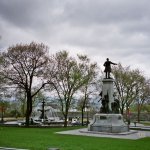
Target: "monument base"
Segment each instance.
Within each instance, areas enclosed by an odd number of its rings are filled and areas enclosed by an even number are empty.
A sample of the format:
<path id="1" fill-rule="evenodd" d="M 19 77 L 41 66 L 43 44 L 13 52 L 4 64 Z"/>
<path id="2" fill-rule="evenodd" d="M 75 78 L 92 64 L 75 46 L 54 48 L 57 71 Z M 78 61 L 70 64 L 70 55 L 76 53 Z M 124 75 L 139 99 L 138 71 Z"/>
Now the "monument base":
<path id="1" fill-rule="evenodd" d="M 93 118 L 93 122 L 88 125 L 88 131 L 104 132 L 112 133 L 116 133 L 127 132 L 129 131 L 129 129 L 128 125 L 125 124 L 123 120 L 123 118 L 121 114 L 95 114 Z"/>

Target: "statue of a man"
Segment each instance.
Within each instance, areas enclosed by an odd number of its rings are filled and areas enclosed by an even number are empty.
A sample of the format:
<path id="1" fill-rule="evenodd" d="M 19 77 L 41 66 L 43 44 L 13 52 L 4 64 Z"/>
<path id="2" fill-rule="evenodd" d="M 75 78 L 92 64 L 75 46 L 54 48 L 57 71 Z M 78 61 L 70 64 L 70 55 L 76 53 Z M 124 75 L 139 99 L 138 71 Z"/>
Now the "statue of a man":
<path id="1" fill-rule="evenodd" d="M 104 64 L 105 68 L 104 72 L 106 73 L 106 78 L 110 78 L 111 66 L 111 64 L 116 65 L 117 65 L 117 64 L 110 61 L 109 62 L 109 58 L 107 58 L 105 63 Z"/>

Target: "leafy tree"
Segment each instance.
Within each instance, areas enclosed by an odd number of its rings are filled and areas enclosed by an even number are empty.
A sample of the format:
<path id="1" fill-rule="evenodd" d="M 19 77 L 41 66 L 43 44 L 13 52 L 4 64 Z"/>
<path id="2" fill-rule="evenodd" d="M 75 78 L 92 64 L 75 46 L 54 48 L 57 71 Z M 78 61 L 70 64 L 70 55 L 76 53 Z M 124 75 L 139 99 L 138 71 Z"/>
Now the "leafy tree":
<path id="1" fill-rule="evenodd" d="M 150 113 L 150 104 L 144 104 L 142 108 L 142 111 L 149 113 Z"/>
<path id="2" fill-rule="evenodd" d="M 7 101 L 0 100 L 0 109 L 1 117 L 1 121 L 0 122 L 2 122 L 3 124 L 4 120 L 4 115 L 6 111 L 9 106 L 9 102 Z"/>
<path id="3" fill-rule="evenodd" d="M 98 72 L 97 74 L 97 70 L 98 68 L 96 63 L 91 63 L 89 58 L 85 55 L 78 55 L 79 59 L 79 65 L 80 71 L 86 76 L 87 74 L 88 78 L 88 79 L 86 83 L 81 87 L 80 91 L 80 93 L 81 91 L 80 96 L 81 94 L 80 99 L 78 103 L 78 108 L 81 110 L 82 114 L 82 125 L 84 125 L 83 120 L 84 116 L 84 112 L 85 108 L 90 107 L 89 104 L 90 106 L 90 96 L 95 94 L 96 91 L 95 88 L 97 82 L 96 79 Z M 88 119 L 87 122 L 88 124 Z"/>
<path id="4" fill-rule="evenodd" d="M 120 102 L 120 110 L 122 115 L 126 107 L 126 118 L 129 113 L 129 108 L 130 106 L 137 97 L 138 95 L 140 86 L 144 79 L 144 78 L 141 73 L 138 69 L 132 70 L 131 71 L 130 67 L 124 67 L 120 64 L 118 64 L 118 66 L 113 67 L 113 74 L 115 78 L 115 85 L 117 93 L 117 98 Z"/>
<path id="5" fill-rule="evenodd" d="M 26 92 L 25 92 L 20 89 L 19 90 L 17 93 L 16 98 L 20 103 L 20 113 L 22 117 L 25 117 L 26 113 L 26 105 L 27 97 Z"/>
<path id="6" fill-rule="evenodd" d="M 138 122 L 140 122 L 140 114 L 145 103 L 147 103 L 148 99 L 149 101 L 150 95 L 150 81 L 145 79 L 145 77 L 142 82 L 138 84 L 141 84 L 139 85 L 139 89 L 138 96 L 136 100 L 137 108 L 138 117 L 137 118 Z"/>
<path id="7" fill-rule="evenodd" d="M 3 87 L 1 88 L 0 97 L 0 107 L 1 119 L 0 123 L 1 121 L 3 124 L 4 120 L 4 115 L 9 106 L 9 104 L 8 99 L 9 99 L 11 95 L 10 94 L 7 90 L 7 88 Z"/>
<path id="8" fill-rule="evenodd" d="M 82 72 L 83 71 L 79 68 L 81 67 L 79 63 L 77 62 L 75 58 L 69 56 L 68 52 L 64 51 L 57 52 L 51 60 L 51 65 L 48 66 L 50 66 L 48 75 L 49 81 L 49 82 L 53 87 L 56 92 L 58 97 L 58 101 L 60 105 L 60 109 L 64 117 L 64 127 L 68 126 L 67 125 L 67 120 L 68 114 L 72 101 L 74 95 L 83 85 L 87 83 L 89 79 L 89 75 Z"/>
<path id="9" fill-rule="evenodd" d="M 18 112 L 19 116 L 25 117 L 26 111 L 26 94 L 24 90 L 20 88 L 16 87 L 18 88 L 15 88 L 11 89 L 11 91 L 12 95 L 11 93 L 13 101 L 11 104 L 11 106 L 12 104 L 11 109 L 13 108 L 12 113 L 13 115 L 13 111 L 15 114 L 15 111 Z"/>
<path id="10" fill-rule="evenodd" d="M 24 91 L 26 95 L 27 99 L 26 119 L 26 125 L 29 126 L 29 118 L 32 111 L 32 100 L 33 98 L 44 86 L 46 84 L 43 79 L 43 75 L 47 67 L 48 61 L 48 47 L 43 44 L 37 44 L 33 42 L 29 44 L 18 44 L 14 46 L 9 47 L 7 51 L 1 54 L 2 62 L 0 74 L 6 79 L 9 81 L 7 85 L 15 85 Z M 33 92 L 34 86 L 38 87 L 38 89 L 37 90 Z"/>

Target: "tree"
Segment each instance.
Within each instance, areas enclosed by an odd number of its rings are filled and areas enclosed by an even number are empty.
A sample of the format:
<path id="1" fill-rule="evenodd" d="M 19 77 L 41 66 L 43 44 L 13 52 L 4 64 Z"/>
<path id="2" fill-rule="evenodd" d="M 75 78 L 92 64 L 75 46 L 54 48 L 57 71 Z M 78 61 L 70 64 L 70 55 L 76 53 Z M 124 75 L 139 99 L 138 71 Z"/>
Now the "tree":
<path id="1" fill-rule="evenodd" d="M 11 90 L 12 95 L 11 93 L 13 100 L 14 100 L 12 104 L 13 104 L 14 107 L 11 107 L 11 110 L 13 108 L 17 110 L 18 114 L 23 117 L 25 117 L 26 111 L 26 94 L 24 90 L 20 88 L 14 88 L 12 89 Z M 12 112 L 15 112 L 13 109 Z"/>
<path id="2" fill-rule="evenodd" d="M 90 106 L 90 98 L 89 98 L 91 93 L 93 92 L 88 91 L 88 86 L 86 85 L 87 86 L 83 86 L 81 90 L 80 90 L 83 95 L 81 96 L 79 97 L 81 97 L 79 101 L 78 102 L 78 109 L 81 110 L 81 114 L 82 118 L 81 117 L 82 127 L 84 124 L 84 113 L 86 110 L 87 112 Z M 88 123 L 88 115 L 87 117 L 87 125 Z"/>
<path id="3" fill-rule="evenodd" d="M 139 92 L 140 84 L 143 82 L 144 78 L 140 71 L 137 69 L 131 70 L 130 67 L 124 67 L 120 64 L 117 65 L 119 66 L 113 67 L 113 74 L 115 78 L 115 85 L 117 93 L 116 97 L 120 102 L 120 110 L 122 115 L 126 107 L 126 118 L 128 117 L 129 113 L 129 108 L 130 106 L 137 97 Z"/>
<path id="4" fill-rule="evenodd" d="M 94 93 L 96 92 L 95 87 L 97 82 L 96 80 L 97 74 L 97 70 L 98 68 L 96 63 L 91 63 L 89 58 L 85 55 L 78 55 L 79 61 L 79 67 L 81 72 L 86 76 L 86 75 L 88 76 L 88 80 L 87 81 L 80 89 L 81 94 L 80 98 L 81 97 L 78 103 L 78 106 L 82 113 L 82 125 L 83 127 L 84 123 L 83 121 L 85 108 L 87 109 L 89 107 L 90 103 L 90 96 L 95 94 Z M 88 117 L 87 119 L 87 124 L 88 122 Z"/>
<path id="5" fill-rule="evenodd" d="M 1 118 L 0 122 L 3 123 L 4 121 L 4 115 L 9 105 L 9 102 L 7 101 L 0 100 L 0 108 Z"/>
<path id="6" fill-rule="evenodd" d="M 145 79 L 144 78 L 143 82 L 140 83 L 139 88 L 138 96 L 136 100 L 137 108 L 137 114 L 138 112 L 137 119 L 139 123 L 140 121 L 140 114 L 144 104 L 147 103 L 148 99 L 149 101 L 150 95 L 150 81 Z"/>
<path id="7" fill-rule="evenodd" d="M 64 51 L 57 52 L 51 60 L 51 65 L 48 66 L 50 66 L 48 76 L 50 85 L 54 87 L 54 89 L 56 92 L 58 97 L 58 101 L 60 105 L 60 109 L 64 117 L 64 127 L 68 126 L 67 125 L 67 120 L 68 114 L 72 101 L 74 94 L 89 80 L 89 76 L 81 71 L 80 66 L 76 60 L 75 58 L 69 56 L 68 52 Z"/>
<path id="8" fill-rule="evenodd" d="M 6 90 L 6 88 L 4 88 L 4 86 L 6 82 L 4 78 L 0 72 L 0 94 L 3 93 L 4 90 Z M 0 70 L 2 70 L 2 66 L 3 60 L 0 54 Z"/>
<path id="9" fill-rule="evenodd" d="M 26 126 L 29 126 L 29 118 L 32 111 L 32 100 L 35 95 L 43 88 L 46 83 L 43 79 L 43 75 L 47 67 L 48 61 L 48 47 L 43 44 L 37 44 L 33 42 L 29 44 L 18 44 L 14 46 L 9 47 L 7 51 L 2 53 L 1 54 L 2 62 L 0 74 L 6 79 L 8 80 L 8 85 L 15 85 L 24 91 L 26 95 L 27 99 L 26 119 Z M 38 89 L 37 90 L 33 92 L 34 86 L 38 87 Z"/>
<path id="10" fill-rule="evenodd" d="M 10 96 L 10 93 L 8 93 L 7 89 L 4 87 L 1 88 L 0 97 L 0 107 L 1 119 L 0 123 L 1 121 L 3 124 L 4 120 L 4 115 L 8 107 L 9 107 L 8 98 L 10 98 L 11 94 Z"/>

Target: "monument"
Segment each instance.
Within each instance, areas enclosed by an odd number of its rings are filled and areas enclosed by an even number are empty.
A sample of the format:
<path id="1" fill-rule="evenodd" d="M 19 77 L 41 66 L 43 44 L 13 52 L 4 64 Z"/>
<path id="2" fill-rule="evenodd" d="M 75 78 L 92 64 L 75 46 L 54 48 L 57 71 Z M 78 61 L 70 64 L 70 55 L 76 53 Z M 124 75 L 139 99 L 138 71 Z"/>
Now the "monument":
<path id="1" fill-rule="evenodd" d="M 119 113 L 119 102 L 118 100 L 114 98 L 114 80 L 111 76 L 110 78 L 111 68 L 111 64 L 116 65 L 118 64 L 111 62 L 107 57 L 107 61 L 104 64 L 105 68 L 104 73 L 105 71 L 105 77 L 102 82 L 103 82 L 102 91 L 100 94 L 101 98 L 101 103 L 102 105 L 100 109 L 100 113 L 94 115 L 93 120 L 93 122 L 88 125 L 88 131 L 103 132 L 114 133 L 118 133 L 130 131 L 128 125 L 125 124 L 123 120 L 123 116 Z"/>
<path id="2" fill-rule="evenodd" d="M 60 118 L 59 118 L 57 113 L 57 109 L 54 109 L 50 104 L 45 102 L 44 99 L 43 99 L 41 103 L 39 103 L 35 108 L 34 106 L 33 111 L 31 117 L 34 121 L 38 121 L 44 123 L 56 122 L 60 122 Z"/>

